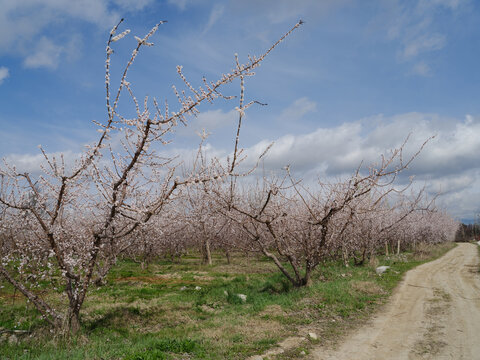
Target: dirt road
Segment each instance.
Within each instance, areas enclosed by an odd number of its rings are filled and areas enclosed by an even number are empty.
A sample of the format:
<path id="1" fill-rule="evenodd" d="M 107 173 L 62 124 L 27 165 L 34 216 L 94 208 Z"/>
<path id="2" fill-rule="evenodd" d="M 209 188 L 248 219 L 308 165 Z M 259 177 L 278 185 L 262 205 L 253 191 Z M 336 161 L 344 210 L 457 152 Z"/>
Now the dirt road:
<path id="1" fill-rule="evenodd" d="M 311 359 L 320 360 L 337 360 L 450 359 L 480 360 L 480 274 L 477 269 L 479 263 L 477 245 L 469 244 L 459 244 L 458 246 L 436 261 L 422 265 L 408 272 L 383 312 L 363 327 L 349 336 L 335 351 L 317 347 L 312 353 Z"/>

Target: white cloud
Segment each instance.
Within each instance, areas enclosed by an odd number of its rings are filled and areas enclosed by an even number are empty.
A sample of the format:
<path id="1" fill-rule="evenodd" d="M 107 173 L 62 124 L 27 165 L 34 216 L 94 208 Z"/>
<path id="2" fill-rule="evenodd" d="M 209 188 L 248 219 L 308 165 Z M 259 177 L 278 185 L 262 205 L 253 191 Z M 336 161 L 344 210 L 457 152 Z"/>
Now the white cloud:
<path id="1" fill-rule="evenodd" d="M 456 174 L 438 178 L 433 179 L 429 181 L 429 189 L 434 192 L 444 194 L 453 193 L 467 189 L 471 187 L 475 182 L 476 179 L 475 174 L 468 172 L 464 174 Z"/>
<path id="2" fill-rule="evenodd" d="M 300 19 L 300 17 L 307 17 L 310 19 L 321 17 L 326 15 L 332 11 L 353 2 L 352 0 L 297 0 L 293 1 L 287 0 L 264 0 L 260 1 L 256 0 L 244 0 L 242 1 L 233 1 L 232 5 L 236 11 L 248 12 L 249 14 L 256 13 L 267 19 L 272 23 L 281 23 L 287 21 L 295 21 Z"/>
<path id="3" fill-rule="evenodd" d="M 203 31 L 203 34 L 206 34 L 214 24 L 218 21 L 220 17 L 224 14 L 225 8 L 223 5 L 216 4 L 212 9 L 210 14 L 209 19 Z"/>
<path id="4" fill-rule="evenodd" d="M 400 180 L 406 182 L 410 175 L 414 175 L 420 184 L 425 183 L 432 194 L 439 192 L 443 194 L 438 200 L 438 204 L 449 208 L 456 216 L 463 217 L 470 212 L 480 210 L 478 203 L 473 203 L 470 198 L 480 199 L 480 164 L 477 157 L 480 152 L 480 119 L 469 116 L 462 122 L 454 119 L 442 118 L 434 114 L 408 113 L 387 118 L 383 116 L 347 123 L 331 128 L 319 128 L 312 132 L 299 135 L 285 135 L 277 139 L 266 139 L 245 150 L 248 156 L 245 166 L 251 166 L 272 140 L 276 142 L 268 153 L 264 165 L 267 170 L 278 171 L 286 165 L 291 165 L 291 169 L 301 178 L 314 178 L 318 175 L 324 178 L 335 178 L 350 174 L 363 162 L 364 166 L 378 162 L 380 155 L 400 146 L 411 133 L 410 138 L 405 148 L 405 160 L 413 155 L 430 136 L 436 135 L 435 139 L 431 139 Z"/>
<path id="5" fill-rule="evenodd" d="M 74 35 L 70 37 L 69 42 L 61 45 L 54 41 L 46 37 L 41 37 L 31 52 L 26 55 L 22 64 L 27 68 L 41 68 L 56 69 L 63 58 L 69 60 L 73 60 L 77 58 L 79 54 L 82 41 L 80 35 Z"/>
<path id="6" fill-rule="evenodd" d="M 287 108 L 283 110 L 280 116 L 281 119 L 287 121 L 297 120 L 301 118 L 305 115 L 309 113 L 315 112 L 317 110 L 317 106 L 316 102 L 312 101 L 306 97 L 303 97 L 298 99 L 291 105 Z"/>
<path id="7" fill-rule="evenodd" d="M 155 1 L 153 0 L 114 0 L 115 3 L 122 8 L 126 10 L 132 11 L 136 11 L 141 10 L 150 5 Z"/>
<path id="8" fill-rule="evenodd" d="M 429 35 L 423 35 L 419 37 L 412 39 L 406 43 L 403 52 L 403 57 L 407 59 L 413 58 L 424 52 L 429 52 L 442 49 L 446 45 L 446 40 L 445 36 L 438 34 L 433 34 Z"/>
<path id="9" fill-rule="evenodd" d="M 431 76 L 431 69 L 429 65 L 422 61 L 413 66 L 412 73 L 418 75 L 426 77 Z"/>
<path id="10" fill-rule="evenodd" d="M 440 196 L 436 202 L 440 206 L 448 209 L 449 212 L 459 219 L 471 219 L 480 212 L 480 171 L 478 170 L 469 171 L 464 175 L 453 175 L 449 177 L 434 179 L 429 182 L 428 190 L 432 192 L 440 192 Z"/>
<path id="11" fill-rule="evenodd" d="M 25 67 L 30 68 L 36 68 L 45 67 L 50 69 L 54 69 L 58 66 L 60 59 L 60 55 L 63 53 L 64 49 L 51 40 L 43 36 L 37 43 L 35 48 L 33 52 L 26 56 L 23 63 Z"/>
<path id="12" fill-rule="evenodd" d="M 190 0 L 168 0 L 168 2 L 171 6 L 172 5 L 176 6 L 179 10 L 183 11 L 185 10 L 187 5 L 189 1 Z"/>
<path id="13" fill-rule="evenodd" d="M 30 67 L 42 67 L 55 68 L 60 60 L 60 56 L 67 55 L 60 50 L 67 48 L 70 41 L 61 44 L 62 35 L 50 32 L 47 41 L 44 32 L 48 29 L 54 29 L 59 24 L 73 20 L 80 20 L 92 24 L 103 29 L 109 29 L 120 17 L 117 11 L 138 10 L 148 5 L 153 0 L 78 0 L 74 1 L 66 0 L 21 0 L 1 0 L 0 7 L 0 55 L 7 54 L 23 57 L 25 66 Z M 39 44 L 48 46 L 46 50 L 39 49 Z M 70 38 L 76 36 L 72 33 Z"/>
<path id="14" fill-rule="evenodd" d="M 1 68 L 0 66 L 0 85 L 2 84 L 5 79 L 9 77 L 9 69 L 6 67 L 2 66 Z"/>
<path id="15" fill-rule="evenodd" d="M 18 173 L 25 172 L 37 175 L 43 173 L 42 166 L 46 166 L 47 164 L 44 156 L 40 152 L 36 154 L 27 153 L 25 154 L 9 154 L 4 157 L 5 161 L 10 165 L 14 165 Z M 48 153 L 49 158 L 53 159 L 54 156 L 57 160 L 60 159 L 62 154 L 64 158 L 66 166 L 73 166 L 75 160 L 79 159 L 80 154 L 69 151 L 64 152 Z"/>
<path id="16" fill-rule="evenodd" d="M 154 0 L 41 0 L 0 0 L 0 54 L 11 54 L 22 57 L 24 65 L 29 68 L 35 68 L 44 67 L 52 69 L 56 68 L 64 56 L 72 57 L 72 44 L 78 41 L 80 35 L 70 34 L 68 41 L 63 40 L 62 35 L 50 32 L 48 38 L 44 34 L 46 29 L 53 29 L 56 25 L 73 20 L 80 20 L 91 24 L 102 29 L 108 29 L 120 19 L 119 13 L 141 10 L 152 4 Z"/>
<path id="17" fill-rule="evenodd" d="M 461 6 L 466 4 L 470 1 L 468 0 L 422 0 L 418 3 L 420 7 L 424 7 L 441 6 L 449 8 L 453 10 L 455 10 Z"/>
<path id="18" fill-rule="evenodd" d="M 41 34 L 48 26 L 71 18 L 86 21 L 107 28 L 118 19 L 118 14 L 114 11 L 108 10 L 108 1 L 104 0 L 79 0 L 75 1 L 63 0 L 47 0 L 43 1 L 33 0 L 2 0 L 2 10 L 0 13 L 0 52 L 17 52 L 23 50 L 26 45 L 39 34 Z"/>
<path id="19" fill-rule="evenodd" d="M 367 154 L 369 159 L 375 152 L 369 155 L 370 149 L 363 147 L 361 135 L 362 127 L 360 122 L 354 122 L 345 124 L 332 128 L 320 128 L 310 133 L 299 135 L 285 135 L 275 140 L 274 146 L 269 152 L 265 163 L 268 168 L 273 169 L 280 169 L 286 165 L 291 165 L 294 170 L 302 172 L 310 171 L 320 166 L 323 168 L 327 167 L 329 173 L 336 174 L 354 169 L 362 160 Z M 273 139 L 268 139 L 260 142 L 248 149 L 247 152 L 252 161 L 258 157 Z"/>

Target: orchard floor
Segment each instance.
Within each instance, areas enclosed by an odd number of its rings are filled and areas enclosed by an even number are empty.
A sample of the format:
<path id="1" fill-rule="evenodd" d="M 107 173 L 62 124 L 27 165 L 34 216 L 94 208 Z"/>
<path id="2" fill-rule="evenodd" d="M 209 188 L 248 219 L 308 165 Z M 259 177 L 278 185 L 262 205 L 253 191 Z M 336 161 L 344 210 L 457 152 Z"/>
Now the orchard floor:
<path id="1" fill-rule="evenodd" d="M 324 360 L 425 359 L 438 359 L 473 360 L 480 359 L 480 278 L 477 245 L 464 243 L 459 245 L 442 257 L 432 262 L 420 266 L 408 272 L 384 310 L 369 323 L 347 337 L 346 341 L 337 346 L 337 349 L 317 348 L 311 352 L 311 359 Z"/>
<path id="2" fill-rule="evenodd" d="M 178 263 L 162 260 L 156 261 L 143 270 L 139 264 L 128 260 L 120 261 L 108 276 L 106 286 L 92 287 L 81 313 L 82 328 L 78 337 L 64 338 L 51 333 L 32 306 L 0 277 L 0 359 L 120 359 L 127 360 L 174 359 L 243 359 L 272 351 L 270 359 L 309 358 L 320 344 L 329 350 L 354 329 L 363 325 L 386 302 L 406 271 L 442 255 L 454 245 L 449 243 L 436 246 L 418 246 L 416 251 L 386 257 L 380 256 L 370 264 L 346 267 L 340 262 L 327 262 L 318 267 L 311 287 L 299 289 L 292 288 L 268 259 L 260 257 L 247 257 L 236 253 L 229 265 L 222 254 L 215 254 L 213 266 L 203 265 L 199 253 L 186 256 Z M 449 297 L 441 292 L 443 288 L 435 283 L 425 285 L 419 280 L 411 285 L 438 287 L 438 292 L 430 288 L 431 309 L 425 311 L 433 319 L 449 304 L 456 304 L 453 289 Z M 55 290 L 50 281 L 40 284 L 38 294 L 60 309 L 65 302 L 60 286 Z M 390 265 L 391 269 L 380 277 L 374 272 L 377 265 Z M 417 346 L 420 352 L 432 345 L 427 338 Z M 444 271 L 455 271 L 455 263 L 444 265 Z M 463 336 L 473 336 L 472 331 L 464 329 Z M 318 336 L 318 341 L 308 337 L 311 331 Z M 429 331 L 433 333 L 447 330 L 436 328 Z M 464 252 L 467 245 L 461 245 L 458 251 Z M 474 265 L 473 254 L 466 258 Z M 462 267 L 462 262 L 455 256 L 458 266 Z M 452 280 L 451 286 L 462 285 Z M 245 302 L 238 294 L 247 295 Z M 432 343 L 438 347 L 442 344 Z"/>

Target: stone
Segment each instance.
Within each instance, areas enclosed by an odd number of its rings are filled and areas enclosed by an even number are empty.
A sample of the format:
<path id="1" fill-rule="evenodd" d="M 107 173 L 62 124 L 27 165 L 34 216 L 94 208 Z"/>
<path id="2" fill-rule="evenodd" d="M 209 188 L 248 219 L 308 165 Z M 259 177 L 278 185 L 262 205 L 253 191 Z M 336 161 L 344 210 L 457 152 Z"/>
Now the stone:
<path id="1" fill-rule="evenodd" d="M 379 276 L 380 275 L 387 271 L 390 267 L 391 266 L 380 266 L 376 268 L 376 272 Z"/>
<path id="2" fill-rule="evenodd" d="M 225 289 L 224 292 L 223 292 L 225 296 L 227 296 L 228 298 L 229 295 L 227 291 Z"/>
<path id="3" fill-rule="evenodd" d="M 8 343 L 11 345 L 13 345 L 18 343 L 18 339 L 16 335 L 12 334 L 8 339 Z"/>
<path id="4" fill-rule="evenodd" d="M 311 340 L 318 340 L 318 337 L 316 333 L 310 332 L 308 334 L 308 338 Z"/>
<path id="5" fill-rule="evenodd" d="M 306 352 L 305 351 L 301 351 L 300 354 L 301 356 L 305 356 L 306 354 Z"/>
<path id="6" fill-rule="evenodd" d="M 252 356 L 246 359 L 249 360 L 262 360 L 264 359 L 263 356 L 259 355 L 256 355 Z"/>
<path id="7" fill-rule="evenodd" d="M 201 290 L 201 287 L 200 286 L 196 286 L 195 289 L 197 291 Z"/>
<path id="8" fill-rule="evenodd" d="M 187 290 L 187 286 L 182 286 L 180 289 L 180 291 L 184 291 Z"/>
<path id="9" fill-rule="evenodd" d="M 247 300 L 247 295 L 243 294 L 237 294 L 237 298 L 238 296 L 242 301 L 244 304 Z"/>

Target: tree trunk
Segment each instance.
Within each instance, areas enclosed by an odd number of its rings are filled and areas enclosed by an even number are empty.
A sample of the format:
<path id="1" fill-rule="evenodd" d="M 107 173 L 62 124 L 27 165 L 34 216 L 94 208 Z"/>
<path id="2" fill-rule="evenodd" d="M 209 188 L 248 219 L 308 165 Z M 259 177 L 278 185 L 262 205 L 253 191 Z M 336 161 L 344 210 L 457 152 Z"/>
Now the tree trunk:
<path id="1" fill-rule="evenodd" d="M 116 256 L 111 257 L 113 258 L 107 258 L 104 263 L 103 266 L 99 265 L 97 265 L 97 278 L 93 281 L 96 286 L 102 286 L 106 285 L 106 277 L 108 274 L 111 268 L 115 265 L 117 260 Z"/>
<path id="2" fill-rule="evenodd" d="M 310 286 L 312 285 L 311 272 L 311 271 L 307 269 L 305 275 L 302 280 L 301 286 L 311 287 Z"/>
<path id="3" fill-rule="evenodd" d="M 360 261 L 357 256 L 356 256 L 354 251 L 353 253 L 354 265 L 357 266 L 361 266 L 365 263 L 367 251 L 367 249 L 368 248 L 364 247 L 362 253 Z"/>
<path id="4" fill-rule="evenodd" d="M 210 247 L 210 240 L 211 239 L 207 238 L 204 243 L 204 260 L 206 264 L 211 265 L 212 265 L 212 261 Z"/>
<path id="5" fill-rule="evenodd" d="M 71 310 L 69 314 L 68 323 L 68 332 L 73 335 L 77 334 L 81 327 L 80 325 L 79 310 L 80 309 L 76 310 Z"/>

